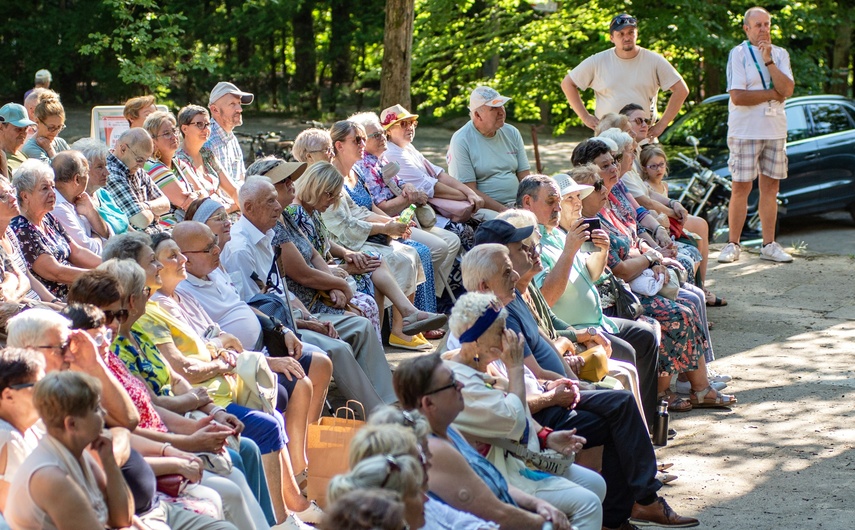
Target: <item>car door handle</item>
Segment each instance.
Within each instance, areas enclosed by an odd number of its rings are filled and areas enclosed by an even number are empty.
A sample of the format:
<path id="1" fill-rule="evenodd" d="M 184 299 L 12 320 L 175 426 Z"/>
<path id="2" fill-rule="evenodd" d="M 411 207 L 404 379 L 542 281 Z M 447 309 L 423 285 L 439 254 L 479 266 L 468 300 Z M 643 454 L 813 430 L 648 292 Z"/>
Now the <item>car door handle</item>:
<path id="1" fill-rule="evenodd" d="M 804 158 L 804 160 L 812 160 L 820 157 L 821 153 L 817 152 L 814 152 L 814 153 L 807 155 Z"/>

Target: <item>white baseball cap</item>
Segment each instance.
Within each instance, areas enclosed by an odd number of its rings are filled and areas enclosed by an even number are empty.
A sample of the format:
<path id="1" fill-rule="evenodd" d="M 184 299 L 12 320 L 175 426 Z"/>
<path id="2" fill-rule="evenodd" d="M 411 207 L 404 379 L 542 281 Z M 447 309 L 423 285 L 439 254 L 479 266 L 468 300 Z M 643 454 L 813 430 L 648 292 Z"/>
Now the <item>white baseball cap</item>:
<path id="1" fill-rule="evenodd" d="M 242 105 L 248 105 L 252 103 L 254 96 L 252 93 L 244 92 L 240 90 L 233 84 L 229 82 L 219 82 L 210 93 L 209 100 L 209 105 L 213 104 L 222 97 L 226 95 L 232 95 L 239 96 Z"/>
<path id="2" fill-rule="evenodd" d="M 482 106 L 499 107 L 503 106 L 504 104 L 512 98 L 502 96 L 493 88 L 486 86 L 477 86 L 472 92 L 470 96 L 469 110 L 473 111 Z"/>

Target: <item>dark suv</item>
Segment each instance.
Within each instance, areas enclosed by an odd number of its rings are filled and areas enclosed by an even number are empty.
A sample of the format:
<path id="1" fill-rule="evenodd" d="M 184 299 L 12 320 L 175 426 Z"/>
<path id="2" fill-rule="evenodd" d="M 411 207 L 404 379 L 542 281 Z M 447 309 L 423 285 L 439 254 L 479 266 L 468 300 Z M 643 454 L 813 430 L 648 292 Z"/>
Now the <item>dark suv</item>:
<path id="1" fill-rule="evenodd" d="M 783 218 L 846 209 L 855 217 L 855 101 L 841 96 L 820 95 L 796 97 L 787 100 L 785 106 L 788 126 L 787 151 L 789 165 L 788 178 L 781 182 L 779 194 L 779 218 Z M 674 156 L 678 151 L 694 157 L 694 151 L 686 140 L 689 135 L 699 139 L 699 152 L 712 160 L 711 169 L 721 176 L 731 177 L 727 166 L 728 150 L 726 141 L 728 114 L 728 93 L 706 99 L 678 119 L 659 139 L 669 156 L 669 194 L 675 198 L 679 196 L 691 175 L 690 170 Z M 757 181 L 748 201 L 749 220 L 754 219 L 758 201 Z"/>

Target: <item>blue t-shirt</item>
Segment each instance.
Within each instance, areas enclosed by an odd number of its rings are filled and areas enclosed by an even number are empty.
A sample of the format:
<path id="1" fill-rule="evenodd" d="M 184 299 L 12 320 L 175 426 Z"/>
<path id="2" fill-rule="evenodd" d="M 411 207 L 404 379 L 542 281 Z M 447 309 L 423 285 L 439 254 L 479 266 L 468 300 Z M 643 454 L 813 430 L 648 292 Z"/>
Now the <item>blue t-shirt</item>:
<path id="1" fill-rule="evenodd" d="M 476 474 L 480 477 L 496 496 L 501 501 L 512 506 L 516 506 L 515 502 L 509 494 L 507 482 L 496 467 L 480 454 L 453 428 L 448 428 L 447 433 L 449 440 L 462 455 Z"/>
<path id="2" fill-rule="evenodd" d="M 566 377 L 566 371 L 557 353 L 539 333 L 538 326 L 530 310 L 524 301 L 519 291 L 515 290 L 515 299 L 505 306 L 508 312 L 506 327 L 524 335 L 525 339 L 524 346 L 524 356 L 534 355 L 538 363 L 543 369 L 555 372 Z"/>

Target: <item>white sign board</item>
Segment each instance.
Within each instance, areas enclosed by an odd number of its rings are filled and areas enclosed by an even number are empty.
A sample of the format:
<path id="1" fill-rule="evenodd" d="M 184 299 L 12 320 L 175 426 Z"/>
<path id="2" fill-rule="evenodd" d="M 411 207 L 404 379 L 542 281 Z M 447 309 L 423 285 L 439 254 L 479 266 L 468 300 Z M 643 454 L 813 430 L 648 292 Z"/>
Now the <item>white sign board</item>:
<path id="1" fill-rule="evenodd" d="M 109 149 L 113 149 L 119 136 L 125 131 L 129 129 L 129 124 L 123 115 L 124 105 L 104 105 L 93 107 L 91 114 L 90 131 L 90 136 L 106 143 Z M 169 111 L 168 107 L 164 105 L 156 105 L 157 109 L 161 111 Z"/>

